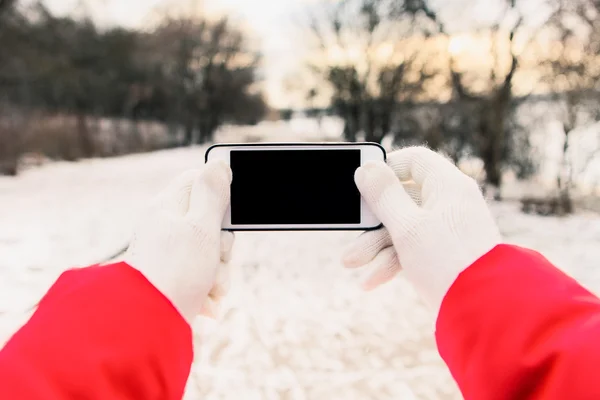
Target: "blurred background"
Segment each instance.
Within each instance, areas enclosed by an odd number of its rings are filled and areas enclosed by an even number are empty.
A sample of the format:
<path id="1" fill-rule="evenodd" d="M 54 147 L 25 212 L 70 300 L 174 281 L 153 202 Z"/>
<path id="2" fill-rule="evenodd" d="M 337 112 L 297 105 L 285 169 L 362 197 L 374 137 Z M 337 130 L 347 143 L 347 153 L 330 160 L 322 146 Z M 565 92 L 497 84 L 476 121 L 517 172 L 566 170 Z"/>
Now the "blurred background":
<path id="1" fill-rule="evenodd" d="M 422 143 L 444 153 L 480 182 L 507 241 L 537 249 L 593 291 L 600 292 L 600 215 L 600 0 L 581 0 L 0 0 L 0 339 L 4 342 L 28 317 L 31 307 L 64 269 L 109 260 L 125 248 L 141 206 L 178 172 L 201 165 L 207 145 L 218 142 L 303 141 L 375 141 L 389 149 Z M 190 399 L 453 399 L 461 397 L 435 350 L 432 328 L 435 320 L 401 277 L 372 294 L 360 290 L 361 271 L 344 271 L 337 259 L 355 234 L 340 232 L 238 234 L 233 264 L 233 287 L 218 324 L 199 320 L 196 328 L 198 352 L 186 397 Z"/>
<path id="2" fill-rule="evenodd" d="M 532 178 L 566 197 L 593 194 L 599 186 L 598 92 L 600 73 L 596 56 L 600 48 L 599 4 L 595 1 L 518 0 L 386 0 L 306 1 L 180 0 L 118 2 L 111 0 L 48 0 L 44 2 L 2 0 L 0 34 L 0 172 L 15 176 L 24 163 L 112 156 L 224 140 L 220 133 L 251 141 L 263 140 L 268 128 L 278 141 L 291 130 L 305 140 L 364 140 L 399 146 L 422 143 L 444 152 L 458 163 L 470 161 L 475 174 L 488 185 L 500 189 L 504 180 Z M 260 124 L 262 129 L 239 129 Z"/>

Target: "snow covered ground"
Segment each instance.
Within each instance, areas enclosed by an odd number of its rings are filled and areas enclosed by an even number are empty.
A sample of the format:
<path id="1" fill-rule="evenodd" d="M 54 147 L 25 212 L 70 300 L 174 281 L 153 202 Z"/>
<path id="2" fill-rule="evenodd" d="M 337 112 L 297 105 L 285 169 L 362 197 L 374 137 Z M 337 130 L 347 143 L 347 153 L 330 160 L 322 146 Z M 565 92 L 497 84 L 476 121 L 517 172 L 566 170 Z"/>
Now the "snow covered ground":
<path id="1" fill-rule="evenodd" d="M 433 336 L 434 317 L 423 306 L 410 286 L 401 278 L 374 292 L 364 294 L 359 287 L 362 271 L 346 271 L 338 261 L 344 248 L 356 234 L 344 232 L 238 233 L 234 253 L 232 290 L 224 305 L 219 324 L 200 318 L 195 325 L 197 352 L 186 399 L 382 399 L 460 399 L 460 394 L 436 352 Z M 179 172 L 202 164 L 205 148 L 199 147 L 75 163 L 55 163 L 27 171 L 16 178 L 0 177 L 0 344 L 27 319 L 32 307 L 57 276 L 66 268 L 96 263 L 126 244 L 142 204 Z M 491 204 L 507 241 L 537 249 L 592 290 L 600 293 L 600 215 L 582 212 L 566 218 L 544 218 L 520 214 L 517 203 Z"/>

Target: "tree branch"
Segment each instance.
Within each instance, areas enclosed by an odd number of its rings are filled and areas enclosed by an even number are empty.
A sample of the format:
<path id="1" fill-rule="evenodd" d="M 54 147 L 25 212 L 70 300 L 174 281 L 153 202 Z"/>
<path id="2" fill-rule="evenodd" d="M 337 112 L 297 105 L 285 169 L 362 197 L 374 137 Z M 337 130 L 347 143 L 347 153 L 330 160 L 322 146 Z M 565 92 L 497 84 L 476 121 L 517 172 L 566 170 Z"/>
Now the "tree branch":
<path id="1" fill-rule="evenodd" d="M 453 89 L 460 99 L 465 100 L 473 101 L 478 99 L 477 96 L 471 95 L 473 94 L 468 93 L 465 87 L 462 82 L 462 74 L 456 71 L 451 64 L 450 70 L 452 85 Z"/>
<path id="2" fill-rule="evenodd" d="M 511 65 L 502 85 L 500 89 L 504 92 L 510 91 L 512 84 L 513 79 L 519 64 L 517 55 L 515 51 L 514 44 L 516 33 L 518 29 L 523 23 L 523 17 L 521 16 L 517 22 L 513 27 L 509 33 L 509 40 L 511 61 Z M 512 7 L 514 7 L 514 0 L 512 0 Z"/>
<path id="3" fill-rule="evenodd" d="M 423 0 L 421 4 L 421 9 L 425 15 L 426 16 L 433 22 L 435 23 L 438 29 L 439 33 L 446 35 L 447 35 L 444 24 L 440 21 L 435 11 L 431 9 L 427 1 L 428 0 Z"/>

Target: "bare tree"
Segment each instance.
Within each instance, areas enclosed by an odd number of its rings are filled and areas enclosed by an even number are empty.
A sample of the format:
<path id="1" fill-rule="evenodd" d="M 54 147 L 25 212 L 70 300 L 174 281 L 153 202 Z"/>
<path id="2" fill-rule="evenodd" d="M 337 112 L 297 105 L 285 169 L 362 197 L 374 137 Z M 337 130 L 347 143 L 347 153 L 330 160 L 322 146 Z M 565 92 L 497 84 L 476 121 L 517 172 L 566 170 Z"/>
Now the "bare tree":
<path id="1" fill-rule="evenodd" d="M 391 0 L 345 0 L 337 3 L 323 2 L 320 9 L 312 16 L 310 27 L 314 41 L 312 70 L 323 82 L 328 84 L 331 90 L 331 102 L 336 112 L 344 121 L 344 135 L 347 140 L 354 141 L 359 133 L 363 133 L 366 141 L 380 142 L 392 129 L 394 113 L 400 103 L 409 101 L 423 92 L 427 71 L 423 67 L 423 54 L 414 43 L 415 26 L 410 19 L 400 19 L 394 13 L 395 2 Z"/>
<path id="2" fill-rule="evenodd" d="M 177 99 L 178 104 L 173 106 L 171 118 L 184 123 L 186 144 L 205 142 L 211 138 L 217 128 L 229 118 L 243 119 L 245 123 L 261 118 L 266 109 L 263 98 L 253 85 L 257 82 L 256 71 L 260 62 L 260 55 L 249 47 L 242 32 L 232 27 L 226 19 L 215 22 L 200 19 L 179 18 L 166 20 L 153 35 L 154 45 L 146 56 L 161 70 L 164 77 L 163 90 L 170 93 L 170 97 Z"/>
<path id="3" fill-rule="evenodd" d="M 511 136 L 514 132 L 510 130 L 509 119 L 512 112 L 514 96 L 514 81 L 521 65 L 520 57 L 527 45 L 517 46 L 517 37 L 529 36 L 525 43 L 530 43 L 536 37 L 530 27 L 525 27 L 524 18 L 519 9 L 517 0 L 498 0 L 504 3 L 504 12 L 492 26 L 479 32 L 479 36 L 486 37 L 489 45 L 489 57 L 492 61 L 487 71 L 471 69 L 467 70 L 460 68 L 458 57 L 450 51 L 448 67 L 449 75 L 449 83 L 452 89 L 453 102 L 457 103 L 470 114 L 470 118 L 476 119 L 473 128 L 470 142 L 475 155 L 482 159 L 486 175 L 486 182 L 496 188 L 501 185 L 503 170 L 513 161 L 528 162 L 528 156 L 523 160 L 515 160 L 509 156 L 512 152 L 511 145 L 516 142 Z M 404 3 L 403 11 L 425 16 L 436 25 L 438 33 L 451 40 L 451 35 L 435 9 L 431 8 L 427 0 L 411 0 Z M 520 140 L 521 145 L 529 142 Z"/>
<path id="4" fill-rule="evenodd" d="M 547 55 L 545 80 L 555 95 L 560 109 L 558 115 L 563 129 L 563 145 L 557 180 L 560 199 L 568 213 L 572 210 L 572 190 L 575 186 L 575 180 L 586 172 L 594 160 L 600 156 L 600 134 L 597 130 L 595 143 L 591 142 L 576 146 L 583 133 L 591 134 L 590 130 L 600 119 L 600 87 L 600 71 L 598 64 L 600 53 L 600 2 L 591 0 L 557 0 L 558 8 L 552 19 L 552 54 Z"/>
<path id="5" fill-rule="evenodd" d="M 180 144 L 179 132 L 182 125 L 186 127 L 188 143 L 209 140 L 219 125 L 226 123 L 257 123 L 266 111 L 266 104 L 259 90 L 257 69 L 260 61 L 259 55 L 248 43 L 246 34 L 224 20 L 216 21 L 200 18 L 166 19 L 152 32 L 120 27 L 99 29 L 85 11 L 85 0 L 82 9 L 72 15 L 56 16 L 40 2 L 34 2 L 26 7 L 11 7 L 12 1 L 0 0 L 0 162 L 9 166 L 0 168 L 15 174 L 18 160 L 26 152 L 39 152 L 53 158 L 74 160 L 81 157 L 110 155 Z M 138 121 L 169 122 L 174 137 L 153 144 L 147 143 Z M 125 135 L 100 130 L 100 118 L 128 119 L 132 128 Z M 32 115 L 43 122 L 30 123 Z M 58 120 L 64 124 L 64 129 L 57 129 Z"/>

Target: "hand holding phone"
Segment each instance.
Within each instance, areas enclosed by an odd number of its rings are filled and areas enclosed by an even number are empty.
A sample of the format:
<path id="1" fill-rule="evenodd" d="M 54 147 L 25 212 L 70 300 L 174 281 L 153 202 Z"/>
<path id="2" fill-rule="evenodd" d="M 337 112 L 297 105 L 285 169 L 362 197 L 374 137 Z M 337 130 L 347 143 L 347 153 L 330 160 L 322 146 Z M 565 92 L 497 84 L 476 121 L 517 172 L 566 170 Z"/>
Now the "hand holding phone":
<path id="1" fill-rule="evenodd" d="M 122 259 L 137 270 L 165 296 L 190 324 L 200 311 L 206 316 L 215 317 L 219 301 L 227 291 L 227 270 L 224 266 L 229 260 L 234 238 L 233 233 L 221 231 L 221 222 L 229 201 L 229 189 L 231 180 L 230 169 L 222 163 L 216 162 L 205 166 L 201 169 L 188 171 L 172 181 L 147 207 L 136 226 L 128 248 Z"/>
<path id="2" fill-rule="evenodd" d="M 384 229 L 362 234 L 348 250 L 343 258 L 344 264 L 350 268 L 364 267 L 374 272 L 365 283 L 365 288 L 370 290 L 390 280 L 402 269 L 406 278 L 413 283 L 426 302 L 437 312 L 447 292 L 460 274 L 482 256 L 502 242 L 502 237 L 476 181 L 464 174 L 449 160 L 425 147 L 409 147 L 391 153 L 387 163 L 368 163 L 356 173 L 356 181 L 364 198 L 385 225 Z M 402 183 L 411 181 L 415 183 L 409 186 Z"/>
<path id="3" fill-rule="evenodd" d="M 231 204 L 224 217 L 222 229 L 231 231 L 292 230 L 368 230 L 377 228 L 382 225 L 361 197 L 354 180 L 354 174 L 359 167 L 369 161 L 384 161 L 386 157 L 385 150 L 377 144 L 370 143 L 282 144 L 273 143 L 269 144 L 219 144 L 207 149 L 206 160 L 222 160 L 230 165 L 233 175 L 231 187 Z"/>

